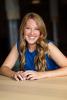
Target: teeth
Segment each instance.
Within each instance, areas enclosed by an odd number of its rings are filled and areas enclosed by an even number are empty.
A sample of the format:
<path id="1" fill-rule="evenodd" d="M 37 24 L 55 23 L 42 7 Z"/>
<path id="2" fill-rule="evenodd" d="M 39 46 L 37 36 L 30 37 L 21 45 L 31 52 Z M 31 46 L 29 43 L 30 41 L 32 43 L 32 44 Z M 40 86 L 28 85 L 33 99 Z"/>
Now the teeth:
<path id="1" fill-rule="evenodd" d="M 32 39 L 35 37 L 28 37 Z"/>
<path id="2" fill-rule="evenodd" d="M 34 38 L 36 37 L 25 36 L 30 38 Z"/>
<path id="3" fill-rule="evenodd" d="M 35 39 L 36 37 L 37 36 L 32 37 L 28 36 L 25 36 L 30 39 Z"/>

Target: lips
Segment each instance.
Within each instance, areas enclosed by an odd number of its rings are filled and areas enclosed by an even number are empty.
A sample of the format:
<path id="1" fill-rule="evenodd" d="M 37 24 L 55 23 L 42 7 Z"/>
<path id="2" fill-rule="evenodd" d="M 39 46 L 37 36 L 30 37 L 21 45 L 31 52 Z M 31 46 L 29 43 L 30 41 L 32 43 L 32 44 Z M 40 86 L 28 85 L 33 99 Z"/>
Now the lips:
<path id="1" fill-rule="evenodd" d="M 30 39 L 34 39 L 36 37 L 29 37 Z"/>
<path id="2" fill-rule="evenodd" d="M 31 37 L 33 36 L 25 36 L 30 39 L 35 39 L 36 37 L 37 36 Z"/>
<path id="3" fill-rule="evenodd" d="M 25 37 L 26 41 L 30 44 L 32 44 L 36 43 L 37 39 L 38 41 L 38 36 L 32 36 L 26 35 Z"/>

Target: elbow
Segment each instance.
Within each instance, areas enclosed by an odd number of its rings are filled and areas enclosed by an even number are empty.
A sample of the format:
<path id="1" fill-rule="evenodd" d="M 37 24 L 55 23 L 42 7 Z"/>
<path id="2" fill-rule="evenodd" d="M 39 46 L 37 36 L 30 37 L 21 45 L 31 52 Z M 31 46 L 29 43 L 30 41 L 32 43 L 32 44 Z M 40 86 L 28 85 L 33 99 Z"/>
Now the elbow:
<path id="1" fill-rule="evenodd" d="M 63 67 L 67 67 L 67 58 L 63 59 L 65 60 L 59 62 L 59 66 L 63 68 Z"/>
<path id="2" fill-rule="evenodd" d="M 61 67 L 67 67 L 67 62 L 65 62 L 61 64 Z"/>

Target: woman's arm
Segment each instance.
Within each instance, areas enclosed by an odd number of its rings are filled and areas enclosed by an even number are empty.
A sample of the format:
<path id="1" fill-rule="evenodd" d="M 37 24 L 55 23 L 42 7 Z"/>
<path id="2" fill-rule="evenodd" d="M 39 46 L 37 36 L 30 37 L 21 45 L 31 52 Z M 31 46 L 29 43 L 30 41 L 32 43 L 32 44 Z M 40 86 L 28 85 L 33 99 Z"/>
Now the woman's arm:
<path id="1" fill-rule="evenodd" d="M 13 77 L 15 73 L 16 72 L 12 71 L 12 69 L 14 66 L 18 58 L 18 51 L 16 45 L 14 45 L 14 46 L 5 60 L 1 67 L 0 72 L 2 75 L 5 75 L 9 77 Z"/>
<path id="2" fill-rule="evenodd" d="M 30 80 L 34 80 L 44 78 L 49 78 L 58 77 L 67 76 L 67 67 L 63 67 L 65 68 L 60 68 L 56 70 L 49 71 L 39 72 L 28 70 L 23 73 L 25 75 L 22 75 L 26 78 L 24 79 Z"/>
<path id="3" fill-rule="evenodd" d="M 24 77 L 25 75 L 26 79 L 34 80 L 35 79 L 45 78 L 56 77 L 67 76 L 67 59 L 62 53 L 54 44 L 50 42 L 48 45 L 49 51 L 49 55 L 56 63 L 56 64 L 60 66 L 60 68 L 56 70 L 48 71 L 43 72 L 29 71 L 25 71 L 24 73 Z"/>
<path id="4" fill-rule="evenodd" d="M 63 76 L 67 76 L 67 59 L 63 54 L 54 44 L 50 42 L 48 45 L 49 50 L 49 54 L 52 59 L 56 62 L 56 64 L 60 66 L 60 68 L 56 70 L 51 71 L 47 71 L 43 74 L 45 78 L 46 77 L 54 77 Z"/>
<path id="5" fill-rule="evenodd" d="M 50 42 L 49 44 L 48 42 L 49 55 L 56 63 L 58 66 L 63 67 L 67 67 L 67 58 L 66 58 L 64 54 L 63 56 L 63 54 L 54 44 Z"/>

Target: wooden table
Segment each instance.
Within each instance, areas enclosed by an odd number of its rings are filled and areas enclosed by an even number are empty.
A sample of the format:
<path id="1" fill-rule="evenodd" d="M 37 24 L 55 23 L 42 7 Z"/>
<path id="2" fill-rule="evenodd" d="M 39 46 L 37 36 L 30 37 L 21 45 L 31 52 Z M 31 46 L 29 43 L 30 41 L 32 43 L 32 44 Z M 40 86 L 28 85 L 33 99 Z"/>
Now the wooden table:
<path id="1" fill-rule="evenodd" d="M 0 75 L 0 100 L 67 100 L 67 77 L 51 78 L 36 80 L 33 81 L 27 80 L 22 81 L 18 82 L 7 77 L 3 76 Z"/>

